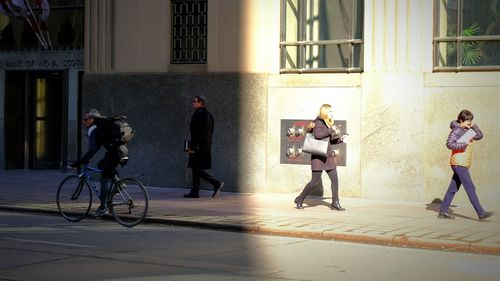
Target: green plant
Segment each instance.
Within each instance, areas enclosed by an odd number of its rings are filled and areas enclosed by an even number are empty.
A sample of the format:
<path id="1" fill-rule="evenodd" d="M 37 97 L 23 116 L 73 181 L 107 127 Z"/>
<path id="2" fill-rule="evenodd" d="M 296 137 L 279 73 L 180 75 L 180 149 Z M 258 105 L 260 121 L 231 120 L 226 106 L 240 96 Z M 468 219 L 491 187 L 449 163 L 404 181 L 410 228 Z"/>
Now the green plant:
<path id="1" fill-rule="evenodd" d="M 482 58 L 483 54 L 479 46 L 479 41 L 467 41 L 462 43 L 462 64 L 468 66 L 477 64 Z M 461 36 L 474 36 L 480 32 L 480 28 L 478 24 L 474 23 L 469 27 L 464 29 Z M 457 43 L 452 43 L 448 45 L 448 54 L 453 55 L 456 59 L 457 51 Z"/>
<path id="2" fill-rule="evenodd" d="M 479 49 L 479 45 L 478 41 L 469 41 L 463 43 L 463 52 L 462 63 L 465 65 L 473 65 L 478 63 L 482 56 L 482 52 L 480 48 Z M 463 30 L 463 36 L 473 36 L 478 33 L 480 29 L 477 23 L 472 24 L 470 27 Z"/>

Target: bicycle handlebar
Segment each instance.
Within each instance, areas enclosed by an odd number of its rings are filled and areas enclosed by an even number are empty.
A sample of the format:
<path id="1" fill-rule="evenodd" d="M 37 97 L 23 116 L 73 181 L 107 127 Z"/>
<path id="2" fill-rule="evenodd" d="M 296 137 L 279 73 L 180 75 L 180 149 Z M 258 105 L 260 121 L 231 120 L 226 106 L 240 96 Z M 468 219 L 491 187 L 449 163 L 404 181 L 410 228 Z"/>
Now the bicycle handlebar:
<path id="1" fill-rule="evenodd" d="M 67 164 L 71 163 L 75 163 L 76 162 L 75 160 L 71 160 L 63 159 L 61 162 L 61 171 L 64 173 L 72 171 L 74 168 Z M 83 164 L 80 166 L 84 168 L 83 169 L 80 174 L 87 174 L 87 171 L 89 171 L 97 173 L 101 173 L 102 171 L 103 170 L 91 166 L 87 163 L 88 164 Z M 131 177 L 134 178 L 145 176 L 143 175 L 145 174 L 141 173 L 133 176 Z M 117 174 L 116 176 L 115 174 L 115 180 L 120 180 L 120 179 Z"/>

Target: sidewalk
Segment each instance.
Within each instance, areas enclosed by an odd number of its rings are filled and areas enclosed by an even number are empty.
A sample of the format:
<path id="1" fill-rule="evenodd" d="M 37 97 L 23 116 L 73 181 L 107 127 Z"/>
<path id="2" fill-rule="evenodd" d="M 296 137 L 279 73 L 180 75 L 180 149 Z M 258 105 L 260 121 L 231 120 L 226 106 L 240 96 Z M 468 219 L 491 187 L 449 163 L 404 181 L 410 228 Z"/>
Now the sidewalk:
<path id="1" fill-rule="evenodd" d="M 456 220 L 436 219 L 439 204 L 382 201 L 348 198 L 342 198 L 341 203 L 348 210 L 344 212 L 330 211 L 329 206 L 330 199 L 312 198 L 305 199 L 304 210 L 295 210 L 293 202 L 295 194 L 273 194 L 269 193 L 247 194 L 222 192 L 212 200 L 210 191 L 202 191 L 200 199 L 187 199 L 182 197 L 187 189 L 152 187 L 148 187 L 150 198 L 150 205 L 148 215 L 144 223 L 160 223 L 240 231 L 253 233 L 376 244 L 464 252 L 500 255 L 500 210 L 498 206 L 488 206 L 488 210 L 496 211 L 496 215 L 484 222 L 478 221 L 472 206 L 465 204 L 458 206 L 452 206 Z M 58 213 L 55 201 L 56 190 L 60 181 L 68 175 L 57 171 L 32 171 L 22 170 L 6 171 L 0 170 L 0 210 L 31 211 L 49 213 Z"/>

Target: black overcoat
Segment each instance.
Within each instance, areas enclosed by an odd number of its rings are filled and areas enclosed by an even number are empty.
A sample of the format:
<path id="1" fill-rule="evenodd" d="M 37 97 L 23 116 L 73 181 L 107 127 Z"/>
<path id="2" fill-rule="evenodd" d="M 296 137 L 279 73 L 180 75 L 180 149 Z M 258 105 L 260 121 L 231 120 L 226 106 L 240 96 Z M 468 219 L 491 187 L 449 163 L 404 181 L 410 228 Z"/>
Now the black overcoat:
<path id="1" fill-rule="evenodd" d="M 313 134 L 316 139 L 323 139 L 328 137 L 330 140 L 330 144 L 328 148 L 328 156 L 326 157 L 315 155 L 311 155 L 311 167 L 312 171 L 332 170 L 336 168 L 335 158 L 335 154 L 333 152 L 333 145 L 335 144 L 342 143 L 341 137 L 338 131 L 336 131 L 332 128 L 328 128 L 324 120 L 318 117 L 314 120 L 315 125 L 313 129 Z"/>
<path id="2" fill-rule="evenodd" d="M 190 149 L 194 151 L 189 157 L 188 167 L 202 169 L 212 169 L 211 155 L 212 137 L 214 129 L 214 118 L 205 107 L 203 107 L 196 110 L 193 114 L 190 124 L 190 129 L 191 139 L 188 145 Z"/>

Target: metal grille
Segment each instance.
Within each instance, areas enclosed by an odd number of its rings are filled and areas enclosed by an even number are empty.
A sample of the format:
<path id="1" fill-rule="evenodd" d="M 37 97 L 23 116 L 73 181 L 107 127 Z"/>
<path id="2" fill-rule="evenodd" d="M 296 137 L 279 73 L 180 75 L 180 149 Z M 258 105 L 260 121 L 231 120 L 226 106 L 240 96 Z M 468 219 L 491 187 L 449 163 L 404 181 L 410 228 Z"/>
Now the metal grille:
<path id="1" fill-rule="evenodd" d="M 207 0 L 172 0 L 172 57 L 171 62 L 174 64 L 205 64 L 207 61 Z"/>

